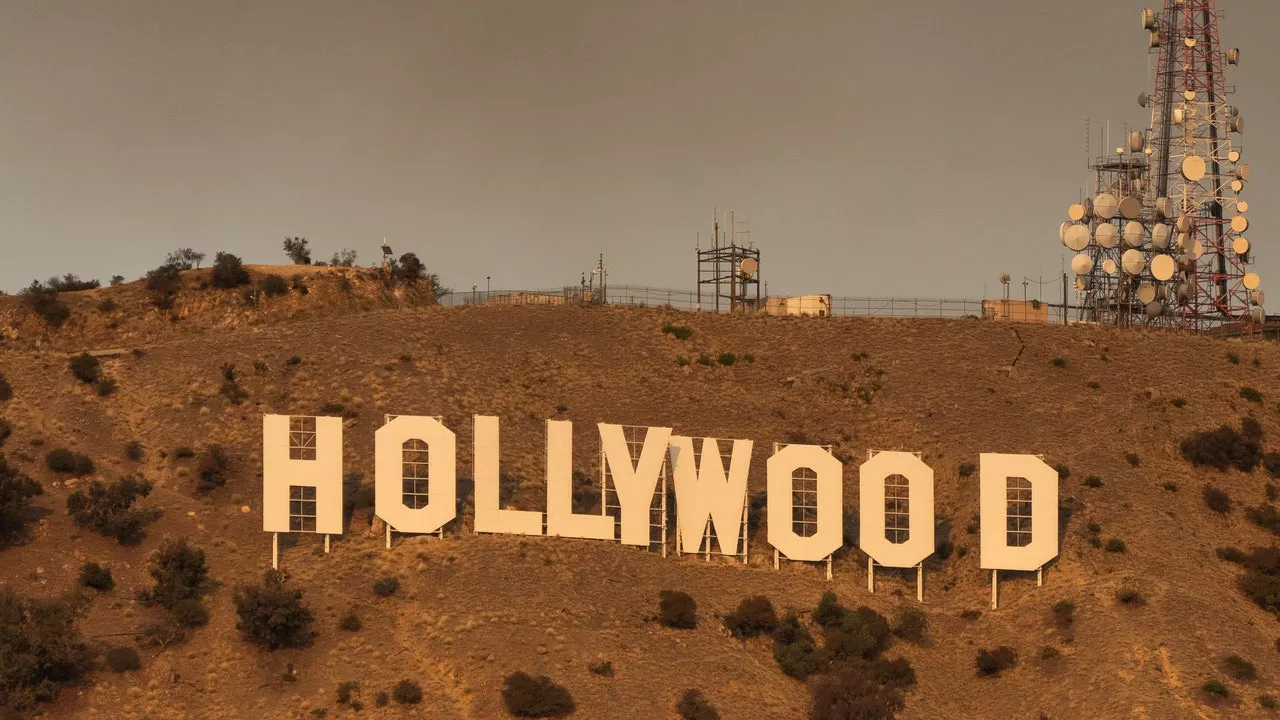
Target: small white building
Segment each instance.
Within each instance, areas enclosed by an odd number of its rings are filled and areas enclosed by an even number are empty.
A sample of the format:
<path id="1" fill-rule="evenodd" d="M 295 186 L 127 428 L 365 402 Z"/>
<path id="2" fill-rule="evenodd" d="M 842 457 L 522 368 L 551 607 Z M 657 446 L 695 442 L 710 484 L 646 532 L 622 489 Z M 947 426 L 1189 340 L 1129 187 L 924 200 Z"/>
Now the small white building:
<path id="1" fill-rule="evenodd" d="M 764 310 L 766 314 L 783 316 L 787 315 L 804 316 L 829 317 L 831 313 L 831 294 L 811 294 L 807 295 L 786 297 L 774 296 L 766 298 Z"/>

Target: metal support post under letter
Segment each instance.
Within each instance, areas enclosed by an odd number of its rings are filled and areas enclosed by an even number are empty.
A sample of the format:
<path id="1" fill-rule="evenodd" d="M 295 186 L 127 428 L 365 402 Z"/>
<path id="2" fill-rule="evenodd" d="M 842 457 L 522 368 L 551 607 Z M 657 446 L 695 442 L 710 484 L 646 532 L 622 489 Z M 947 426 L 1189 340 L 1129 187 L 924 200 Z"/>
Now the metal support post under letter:
<path id="1" fill-rule="evenodd" d="M 1043 566 L 1037 569 L 1037 586 L 1039 587 L 1043 585 Z"/>
<path id="2" fill-rule="evenodd" d="M 924 592 L 923 584 L 924 580 L 923 563 L 920 563 L 917 567 L 917 597 L 919 602 L 923 602 Z"/>
<path id="3" fill-rule="evenodd" d="M 826 580 L 833 580 L 832 567 L 832 556 L 829 555 L 826 560 Z"/>
<path id="4" fill-rule="evenodd" d="M 278 544 L 278 533 L 272 533 L 272 562 L 273 570 L 278 570 L 278 561 L 279 557 Z"/>
<path id="5" fill-rule="evenodd" d="M 391 549 L 392 545 L 392 538 L 391 534 L 392 532 L 388 523 L 386 526 L 385 539 L 385 543 L 386 549 Z"/>
<path id="6" fill-rule="evenodd" d="M 992 610 L 998 609 L 998 597 L 997 592 L 998 574 L 998 570 L 992 570 L 991 602 Z"/>
<path id="7" fill-rule="evenodd" d="M 870 593 L 874 593 L 874 560 L 868 556 L 868 590 Z"/>
<path id="8" fill-rule="evenodd" d="M 324 551 L 327 555 L 330 551 L 330 538 L 329 534 L 324 534 Z"/>
<path id="9" fill-rule="evenodd" d="M 777 570 L 780 568 L 779 551 L 775 549 L 774 556 L 774 569 Z"/>

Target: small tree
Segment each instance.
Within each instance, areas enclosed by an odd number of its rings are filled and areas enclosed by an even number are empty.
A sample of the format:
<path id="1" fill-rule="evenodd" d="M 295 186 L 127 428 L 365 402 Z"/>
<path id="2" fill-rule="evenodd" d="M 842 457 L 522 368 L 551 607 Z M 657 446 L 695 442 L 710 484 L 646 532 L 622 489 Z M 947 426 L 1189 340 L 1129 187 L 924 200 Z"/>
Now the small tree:
<path id="1" fill-rule="evenodd" d="M 272 273 L 264 277 L 259 285 L 260 290 L 268 296 L 279 296 L 288 293 L 289 289 L 289 285 L 281 275 Z"/>
<path id="2" fill-rule="evenodd" d="M 12 399 L 13 395 L 12 387 L 2 373 L 0 373 L 0 402 L 6 402 Z"/>
<path id="3" fill-rule="evenodd" d="M 235 288 L 249 283 L 250 279 L 249 272 L 244 267 L 240 258 L 230 253 L 224 252 L 216 252 L 210 281 L 214 288 L 227 289 Z"/>
<path id="4" fill-rule="evenodd" d="M 892 720 L 905 703 L 901 692 L 880 683 L 871 670 L 864 665 L 855 664 L 843 667 L 830 675 L 820 677 L 812 684 L 812 707 L 809 716 L 810 720 Z"/>
<path id="5" fill-rule="evenodd" d="M 100 379 L 101 375 L 101 368 L 100 361 L 95 357 L 85 352 L 70 359 L 70 368 L 74 376 L 81 381 L 85 383 L 93 383 Z"/>
<path id="6" fill-rule="evenodd" d="M 307 239 L 298 237 L 287 237 L 283 243 L 283 249 L 287 256 L 297 265 L 307 265 L 311 264 L 311 252 L 309 248 Z"/>
<path id="7" fill-rule="evenodd" d="M 1231 510 L 1231 501 L 1227 492 L 1214 486 L 1206 485 L 1203 490 L 1203 495 L 1206 505 L 1212 510 L 1220 514 L 1225 514 Z"/>
<path id="8" fill-rule="evenodd" d="M 201 460 L 199 468 L 199 480 L 196 486 L 197 492 L 204 493 L 225 485 L 227 481 L 227 472 L 230 465 L 230 459 L 226 451 L 219 445 L 211 445 L 206 448 Z"/>
<path id="9" fill-rule="evenodd" d="M 146 599 L 171 609 L 181 601 L 200 597 L 206 588 L 208 571 L 203 550 L 188 544 L 186 538 L 168 541 L 153 555 L 149 572 L 156 584 L 146 595 Z"/>
<path id="10" fill-rule="evenodd" d="M 373 584 L 373 589 L 376 594 L 381 597 L 388 597 L 396 593 L 399 588 L 399 582 L 397 578 L 392 576 L 377 579 Z"/>
<path id="11" fill-rule="evenodd" d="M 829 661 L 828 655 L 825 649 L 817 647 L 812 636 L 793 612 L 782 619 L 773 634 L 774 645 L 773 652 L 775 659 L 784 673 L 794 678 L 801 680 L 825 670 Z"/>
<path id="12" fill-rule="evenodd" d="M 233 600 L 239 619 L 237 627 L 246 639 L 272 650 L 284 647 L 298 647 L 306 644 L 310 639 L 309 627 L 313 621 L 312 612 L 302 604 L 302 591 L 287 587 L 283 575 L 277 571 L 271 570 L 264 575 L 263 584 L 242 586 L 234 591 Z"/>
<path id="13" fill-rule="evenodd" d="M 662 590 L 659 594 L 659 620 L 662 625 L 672 628 L 689 629 L 696 627 L 696 603 L 693 598 L 686 593 L 680 591 Z"/>
<path id="14" fill-rule="evenodd" d="M 56 328 L 62 325 L 70 316 L 70 309 L 58 297 L 57 289 L 46 286 L 38 281 L 33 281 L 31 285 L 24 289 L 21 293 L 29 309 L 44 319 L 47 325 L 52 328 Z"/>
<path id="15" fill-rule="evenodd" d="M 772 605 L 767 597 L 760 595 L 742 599 L 734 612 L 726 616 L 724 620 L 726 626 L 734 637 L 741 638 L 755 637 L 761 635 L 771 634 L 777 628 L 778 618 Z"/>
<path id="16" fill-rule="evenodd" d="M 107 651 L 105 657 L 108 667 L 113 671 L 118 673 L 137 670 L 141 669 L 141 662 L 137 651 L 129 647 L 114 647 Z"/>
<path id="17" fill-rule="evenodd" d="M 30 519 L 30 499 L 43 493 L 42 486 L 7 463 L 4 455 L 0 453 L 0 547 L 17 543 L 26 539 L 26 526 Z"/>
<path id="18" fill-rule="evenodd" d="M 357 255 L 357 251 L 345 248 L 339 252 L 335 252 L 330 262 L 331 266 L 351 267 L 355 265 Z"/>
<path id="19" fill-rule="evenodd" d="M 691 688 L 684 692 L 676 707 L 677 713 L 685 720 L 719 720 L 720 716 L 718 712 L 700 690 Z"/>
<path id="20" fill-rule="evenodd" d="M 897 621 L 892 630 L 894 635 L 913 642 L 918 642 L 923 639 L 927 626 L 927 616 L 923 611 L 916 608 L 906 607 L 899 614 Z"/>
<path id="21" fill-rule="evenodd" d="M 53 700 L 61 684 L 79 678 L 90 666 L 90 655 L 75 624 L 87 607 L 69 598 L 37 599 L 18 596 L 10 588 L 0 587 L 0 658 L 4 659 L 0 667 L 0 708 L 19 711 L 33 711 L 39 702 Z"/>
<path id="22" fill-rule="evenodd" d="M 100 591 L 108 591 L 114 587 L 114 581 L 109 569 L 93 562 L 87 562 L 81 566 L 79 574 L 79 581 L 82 586 Z"/>
<path id="23" fill-rule="evenodd" d="M 182 248 L 169 253 L 165 260 L 165 265 L 171 265 L 182 270 L 189 270 L 195 268 L 199 268 L 201 263 L 207 254 L 195 250 L 191 248 Z"/>
<path id="24" fill-rule="evenodd" d="M 99 288 L 101 283 L 97 280 L 81 280 L 76 274 L 68 273 L 61 277 L 53 277 L 49 279 L 48 283 L 50 287 L 59 292 L 73 292 Z"/>
<path id="25" fill-rule="evenodd" d="M 78 525 L 90 528 L 103 535 L 116 538 L 121 545 L 135 545 L 145 537 L 144 526 L 159 517 L 159 511 L 154 509 L 143 510 L 132 507 L 136 501 L 147 496 L 153 487 L 148 480 L 126 476 L 109 485 L 96 480 L 87 488 L 87 492 L 77 491 L 68 496 L 66 505 L 69 513 Z"/>
<path id="26" fill-rule="evenodd" d="M 546 676 L 533 677 L 523 672 L 515 672 L 506 677 L 502 696 L 509 712 L 519 717 L 546 718 L 567 716 L 575 710 L 575 704 L 567 690 Z"/>
<path id="27" fill-rule="evenodd" d="M 994 649 L 982 649 L 977 653 L 976 664 L 979 676 L 996 677 L 1003 671 L 1016 665 L 1016 652 L 1008 646 L 1001 646 Z"/>
<path id="28" fill-rule="evenodd" d="M 395 701 L 401 704 L 408 705 L 414 705 L 418 704 L 422 701 L 423 695 L 421 688 L 418 684 L 407 679 L 403 679 L 396 684 L 392 691 L 392 696 Z"/>
<path id="29" fill-rule="evenodd" d="M 90 475 L 94 470 L 94 464 L 91 459 L 82 454 L 75 453 L 65 448 L 57 448 L 46 454 L 46 464 L 53 472 L 72 474 L 78 476 Z"/>
<path id="30" fill-rule="evenodd" d="M 146 273 L 145 288 L 151 296 L 151 303 L 161 309 L 168 309 L 173 306 L 176 297 L 181 287 L 180 272 L 183 266 L 171 262 L 166 263 Z"/>

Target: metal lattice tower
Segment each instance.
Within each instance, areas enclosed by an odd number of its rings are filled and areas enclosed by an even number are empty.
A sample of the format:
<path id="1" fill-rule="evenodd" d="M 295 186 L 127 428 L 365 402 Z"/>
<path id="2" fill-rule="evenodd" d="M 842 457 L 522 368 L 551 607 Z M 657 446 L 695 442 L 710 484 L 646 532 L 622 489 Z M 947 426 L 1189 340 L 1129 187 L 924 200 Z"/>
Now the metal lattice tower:
<path id="1" fill-rule="evenodd" d="M 1064 245 L 1080 253 L 1071 262 L 1085 319 L 1119 325 L 1142 324 L 1188 329 L 1251 333 L 1265 321 L 1260 278 L 1247 270 L 1253 258 L 1248 238 L 1247 203 L 1239 197 L 1250 175 L 1249 166 L 1240 163 L 1243 120 L 1237 108 L 1225 101 L 1230 93 L 1223 70 L 1239 62 L 1239 50 L 1221 51 L 1218 35 L 1218 13 L 1215 0 L 1165 0 L 1163 11 L 1143 10 L 1142 19 L 1155 60 L 1152 95 L 1140 94 L 1139 104 L 1151 110 L 1148 132 L 1131 132 L 1114 154 L 1093 160 L 1097 195 L 1068 209 L 1071 222 L 1064 223 L 1059 234 Z"/>

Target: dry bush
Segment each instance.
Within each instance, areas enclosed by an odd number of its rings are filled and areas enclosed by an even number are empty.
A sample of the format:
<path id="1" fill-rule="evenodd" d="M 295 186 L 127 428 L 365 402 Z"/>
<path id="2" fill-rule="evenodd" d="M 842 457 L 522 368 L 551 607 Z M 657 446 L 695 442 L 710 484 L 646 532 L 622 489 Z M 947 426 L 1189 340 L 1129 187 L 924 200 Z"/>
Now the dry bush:
<path id="1" fill-rule="evenodd" d="M 135 649 L 128 647 L 113 647 L 106 652 L 105 659 L 108 666 L 112 671 L 119 673 L 141 669 L 141 663 L 139 655 Z"/>
<path id="2" fill-rule="evenodd" d="M 312 636 L 309 630 L 313 617 L 310 610 L 302 604 L 302 591 L 286 586 L 284 576 L 277 571 L 269 570 L 265 574 L 261 584 L 240 586 L 233 592 L 233 601 L 239 620 L 237 627 L 245 639 L 271 650 L 287 647 L 299 647 L 307 645 Z"/>
<path id="3" fill-rule="evenodd" d="M 40 484 L 7 463 L 4 455 L 0 453 L 0 547 L 20 543 L 28 538 L 27 526 L 31 519 L 31 498 L 42 495 L 43 490 Z"/>
<path id="4" fill-rule="evenodd" d="M 509 712 L 518 717 L 545 718 L 567 716 L 575 710 L 575 704 L 569 692 L 546 676 L 533 677 L 523 672 L 515 672 L 505 677 L 505 686 L 502 694 L 504 702 Z"/>
<path id="5" fill-rule="evenodd" d="M 897 689 L 881 684 L 870 669 L 862 665 L 853 665 L 843 667 L 830 675 L 818 677 L 812 685 L 812 704 L 809 716 L 810 720 L 892 720 L 905 705 L 902 693 Z"/>
<path id="6" fill-rule="evenodd" d="M 778 621 L 776 613 L 769 599 L 762 595 L 742 599 L 735 610 L 724 618 L 725 624 L 735 638 L 747 638 L 770 634 L 776 629 Z"/>
<path id="7" fill-rule="evenodd" d="M 719 720 L 720 716 L 718 712 L 706 698 L 700 690 L 691 688 L 684 692 L 676 706 L 676 711 L 683 720 Z"/>
<path id="8" fill-rule="evenodd" d="M 696 603 L 693 598 L 686 593 L 680 591 L 662 590 L 659 594 L 659 622 L 666 627 L 682 629 L 691 629 L 696 627 Z"/>
<path id="9" fill-rule="evenodd" d="M 66 503 L 67 510 L 77 524 L 91 529 L 105 536 L 114 537 L 121 545 L 133 545 L 139 543 L 145 536 L 144 526 L 159 518 L 159 509 L 138 509 L 133 507 L 136 501 L 149 495 L 153 485 L 148 481 L 127 476 L 108 485 L 98 481 L 92 482 L 86 491 L 77 491 L 68 496 Z"/>
<path id="10" fill-rule="evenodd" d="M 993 649 L 982 649 L 977 653 L 976 662 L 978 674 L 984 677 L 995 677 L 1005 670 L 1016 667 L 1017 657 L 1016 652 L 1008 646 L 1001 646 Z"/>

